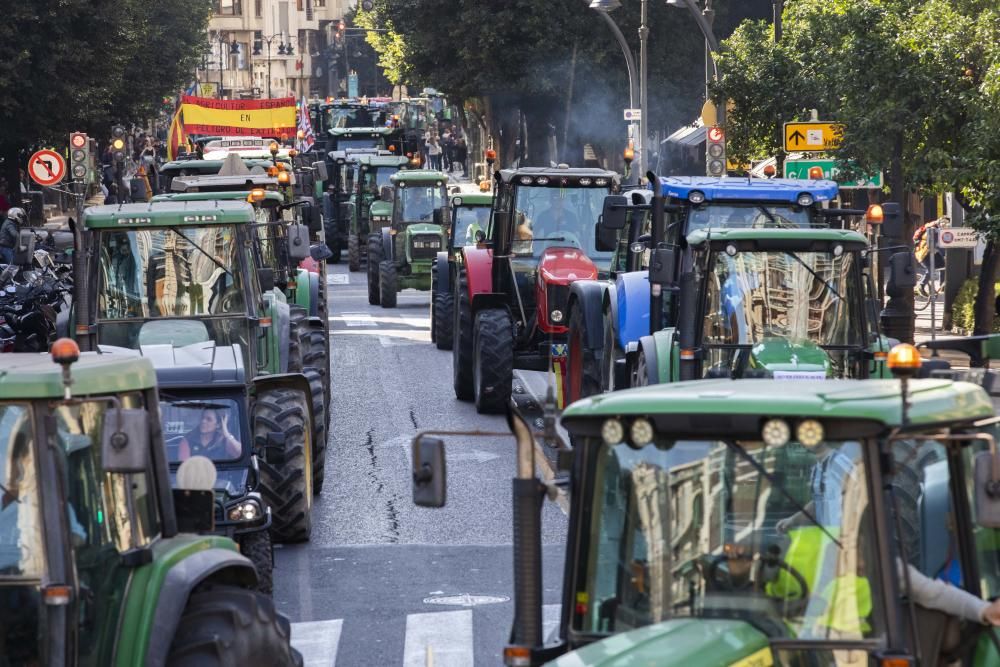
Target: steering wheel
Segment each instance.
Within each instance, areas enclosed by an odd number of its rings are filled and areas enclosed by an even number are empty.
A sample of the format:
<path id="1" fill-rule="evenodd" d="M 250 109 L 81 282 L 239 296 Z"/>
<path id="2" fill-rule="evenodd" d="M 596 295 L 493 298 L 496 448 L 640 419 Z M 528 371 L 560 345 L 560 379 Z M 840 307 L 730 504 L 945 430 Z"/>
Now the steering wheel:
<path id="1" fill-rule="evenodd" d="M 800 591 L 800 595 L 793 598 L 780 595 L 768 595 L 765 590 L 765 596 L 784 602 L 791 600 L 807 600 L 809 596 L 809 587 L 803 575 L 792 566 L 773 553 L 765 554 L 756 553 L 739 558 L 755 561 L 758 569 L 765 566 L 776 567 L 785 571 L 794 579 Z M 716 585 L 722 590 L 729 591 L 736 591 L 735 585 L 728 571 L 724 580 L 719 576 L 721 563 L 730 561 L 731 557 L 723 554 L 714 557 L 704 574 L 704 578 L 711 584 Z M 760 577 L 754 577 L 754 590 L 764 590 Z"/>

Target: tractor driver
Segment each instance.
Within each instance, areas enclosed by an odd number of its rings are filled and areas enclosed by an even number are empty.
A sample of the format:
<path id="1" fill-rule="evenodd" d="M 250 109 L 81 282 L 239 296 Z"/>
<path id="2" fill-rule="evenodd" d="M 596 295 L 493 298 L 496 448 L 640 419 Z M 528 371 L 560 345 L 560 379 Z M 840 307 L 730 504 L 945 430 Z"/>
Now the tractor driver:
<path id="1" fill-rule="evenodd" d="M 571 232 L 574 236 L 579 233 L 579 222 L 576 215 L 566 207 L 565 194 L 563 190 L 551 189 L 549 208 L 537 214 L 535 222 L 538 238 L 559 237 L 564 232 Z"/>
<path id="2" fill-rule="evenodd" d="M 228 428 L 229 420 L 229 409 L 204 408 L 202 412 L 198 427 L 192 430 L 181 439 L 178 452 L 179 460 L 183 461 L 194 455 L 204 456 L 212 460 L 220 460 L 238 458 L 242 450 L 242 446 L 239 440 L 231 434 Z"/>
<path id="3" fill-rule="evenodd" d="M 429 221 L 433 213 L 433 204 L 427 197 L 425 192 L 426 188 L 420 187 L 416 187 L 411 189 L 407 189 L 404 202 L 404 212 L 403 219 L 406 221 Z"/>

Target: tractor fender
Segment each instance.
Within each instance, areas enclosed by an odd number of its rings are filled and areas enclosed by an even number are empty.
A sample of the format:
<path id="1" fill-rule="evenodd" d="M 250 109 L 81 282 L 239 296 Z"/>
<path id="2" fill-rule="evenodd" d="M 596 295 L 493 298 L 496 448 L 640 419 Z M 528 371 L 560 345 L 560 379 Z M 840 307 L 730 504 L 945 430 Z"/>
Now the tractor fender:
<path id="1" fill-rule="evenodd" d="M 656 343 L 651 335 L 646 335 L 641 337 L 638 344 L 640 352 L 644 354 L 646 362 L 647 378 L 647 385 L 660 384 L 659 365 Z"/>
<path id="2" fill-rule="evenodd" d="M 616 302 L 617 306 L 616 333 L 619 347 L 623 349 L 627 348 L 629 342 L 636 341 L 650 332 L 649 316 L 650 306 L 650 288 L 648 280 L 648 271 L 640 271 L 619 274 L 616 279 Z"/>
<path id="3" fill-rule="evenodd" d="M 657 362 L 657 375 L 660 383 L 675 382 L 679 377 L 679 347 L 677 343 L 676 329 L 668 328 L 653 333 L 651 337 L 655 345 Z"/>
<path id="4" fill-rule="evenodd" d="M 383 258 L 386 260 L 390 260 L 394 259 L 393 242 L 389 227 L 383 227 L 381 230 L 381 234 L 383 250 Z"/>
<path id="5" fill-rule="evenodd" d="M 438 252 L 434 263 L 434 277 L 437 291 L 446 293 L 451 291 L 451 286 L 450 265 L 448 256 L 448 252 Z"/>
<path id="6" fill-rule="evenodd" d="M 615 282 L 608 282 L 605 289 L 602 307 L 602 317 L 609 316 L 611 319 L 613 330 L 617 332 L 618 317 L 617 286 Z M 617 345 L 617 334 L 614 334 L 615 338 L 615 342 Z"/>
<path id="7" fill-rule="evenodd" d="M 272 339 L 277 342 L 278 363 L 277 367 L 280 372 L 286 372 L 289 360 L 287 344 L 290 334 L 290 307 L 284 299 L 277 298 L 275 293 L 270 300 Z M 272 292 L 278 292 L 277 288 Z M 286 344 L 281 344 L 282 340 Z"/>
<path id="8" fill-rule="evenodd" d="M 478 293 L 473 296 L 470 305 L 471 312 L 474 318 L 476 312 L 480 310 L 491 308 L 502 308 L 509 311 L 509 304 L 507 295 L 500 293 Z"/>
<path id="9" fill-rule="evenodd" d="M 249 587 L 256 585 L 257 575 L 253 565 L 248 558 L 234 551 L 220 548 L 209 548 L 191 555 L 181 560 L 166 573 L 158 595 L 151 625 L 156 630 L 150 633 L 149 642 L 143 664 L 154 667 L 165 665 L 175 632 L 185 608 L 190 594 L 197 586 L 208 581 L 230 582 Z"/>
<path id="10" fill-rule="evenodd" d="M 311 396 L 311 389 L 308 380 L 304 374 L 298 373 L 282 373 L 280 374 L 264 375 L 253 379 L 252 383 L 255 394 L 274 389 L 290 389 L 299 391 L 304 393 L 307 397 Z M 312 423 L 314 419 L 311 400 L 306 401 L 309 412 L 309 418 L 306 423 Z"/>
<path id="11" fill-rule="evenodd" d="M 296 278 L 296 304 L 303 306 L 310 317 L 316 317 L 318 312 L 319 288 L 319 275 L 304 268 L 298 268 Z"/>
<path id="12" fill-rule="evenodd" d="M 492 269 L 493 259 L 492 250 L 487 248 L 479 248 L 468 247 L 463 248 L 464 262 L 470 301 L 472 303 L 476 294 L 493 293 L 492 278 Z"/>
<path id="13" fill-rule="evenodd" d="M 594 350 L 603 349 L 603 304 L 607 283 L 594 280 L 579 280 L 570 284 L 569 305 L 566 315 L 568 323 L 571 312 L 575 309 L 580 309 L 584 325 L 583 340 L 584 345 L 587 349 Z"/>

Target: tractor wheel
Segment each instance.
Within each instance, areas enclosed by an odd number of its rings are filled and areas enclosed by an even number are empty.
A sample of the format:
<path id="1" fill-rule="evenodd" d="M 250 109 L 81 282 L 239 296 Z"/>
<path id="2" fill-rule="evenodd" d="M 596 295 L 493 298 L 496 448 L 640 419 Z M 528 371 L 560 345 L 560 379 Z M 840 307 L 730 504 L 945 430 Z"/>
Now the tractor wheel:
<path id="1" fill-rule="evenodd" d="M 492 308 L 478 311 L 475 318 L 473 349 L 473 380 L 476 409 L 480 414 L 505 412 L 511 397 L 513 374 L 513 334 L 510 316 L 506 309 Z"/>
<path id="2" fill-rule="evenodd" d="M 603 318 L 603 355 L 601 367 L 602 367 L 602 383 L 601 388 L 602 392 L 607 392 L 614 391 L 617 384 L 616 379 L 617 370 L 615 361 L 616 355 L 616 346 L 612 316 L 610 312 L 605 311 Z"/>
<path id="3" fill-rule="evenodd" d="M 329 415 L 324 406 L 325 395 L 323 391 L 323 381 L 320 371 L 314 367 L 306 367 L 303 372 L 310 384 L 311 396 L 314 417 L 312 427 L 312 461 L 313 491 L 314 495 L 321 494 L 323 486 L 328 433 L 327 428 L 329 421 Z"/>
<path id="4" fill-rule="evenodd" d="M 380 305 L 379 267 L 383 255 L 382 251 L 381 238 L 373 234 L 369 237 L 368 248 L 367 275 L 368 299 L 370 305 Z"/>
<path id="5" fill-rule="evenodd" d="M 259 530 L 254 532 L 244 533 L 235 538 L 241 553 L 251 560 L 257 572 L 258 578 L 257 591 L 271 597 L 273 590 L 273 553 L 271 536 L 269 530 Z"/>
<path id="6" fill-rule="evenodd" d="M 257 592 L 228 585 L 208 585 L 200 587 L 189 596 L 186 606 L 177 626 L 167 660 L 169 667 L 244 667 L 248 665 L 272 665 L 276 667 L 295 667 L 303 665 L 302 657 L 290 644 L 291 627 L 288 618 L 277 612 L 272 599 Z"/>
<path id="7" fill-rule="evenodd" d="M 430 310 L 430 338 L 432 343 L 436 343 L 436 317 L 435 298 L 438 292 L 438 284 L 436 268 L 437 260 L 433 260 L 431 270 L 431 287 Z"/>
<path id="8" fill-rule="evenodd" d="M 287 373 L 299 373 L 303 367 L 309 341 L 307 328 L 307 317 L 305 309 L 297 305 L 289 305 L 289 325 L 288 358 Z"/>
<path id="9" fill-rule="evenodd" d="M 349 271 L 354 272 L 360 271 L 360 240 L 358 235 L 353 233 L 349 235 L 348 242 L 348 265 Z"/>
<path id="10" fill-rule="evenodd" d="M 328 410 L 331 401 L 330 374 L 331 367 L 329 310 L 327 298 L 328 290 L 326 279 L 325 263 L 321 264 L 319 292 L 318 296 L 317 313 L 320 319 L 322 340 L 322 349 L 324 353 L 324 358 L 322 366 L 326 373 L 324 382 L 325 400 Z M 315 347 L 316 338 L 312 338 Z M 311 337 L 314 335 L 311 329 Z"/>
<path id="11" fill-rule="evenodd" d="M 383 308 L 395 308 L 397 304 L 397 289 L 398 282 L 396 268 L 392 260 L 383 260 L 378 264 L 380 297 L 380 303 Z"/>
<path id="12" fill-rule="evenodd" d="M 572 308 L 569 319 L 568 335 L 567 382 L 566 404 L 571 403 L 583 398 L 601 393 L 602 389 L 601 383 L 603 350 L 591 348 L 587 344 L 586 327 L 581 309 L 578 305 Z"/>
<path id="13" fill-rule="evenodd" d="M 636 387 L 649 386 L 649 380 L 647 359 L 644 351 L 640 349 L 637 358 L 634 371 L 632 375 L 631 387 Z"/>
<path id="14" fill-rule="evenodd" d="M 307 540 L 311 532 L 311 469 L 307 468 L 308 434 L 306 430 L 307 397 L 298 391 L 286 389 L 273 389 L 264 392 L 257 398 L 254 410 L 254 442 L 265 444 L 270 431 L 280 433 L 286 438 L 282 452 L 265 449 L 259 461 L 261 494 L 272 510 L 272 538 L 279 542 L 294 542 Z"/>
<path id="15" fill-rule="evenodd" d="M 463 271 L 456 282 L 453 300 L 454 306 L 452 359 L 453 367 L 453 384 L 456 397 L 460 400 L 469 401 L 475 398 L 473 386 L 472 362 L 473 356 L 473 323 L 465 276 Z"/>
<path id="16" fill-rule="evenodd" d="M 330 374 L 330 356 L 328 344 L 328 335 L 322 322 L 311 320 L 307 324 L 309 351 L 304 357 L 303 363 L 305 367 L 313 366 L 320 372 L 322 380 L 324 409 L 329 416 L 330 394 L 329 382 Z"/>
<path id="17" fill-rule="evenodd" d="M 450 350 L 453 346 L 454 306 L 454 298 L 451 292 L 438 292 L 433 295 L 432 309 L 433 313 L 432 324 L 434 331 L 434 338 L 437 348 L 441 350 Z"/>

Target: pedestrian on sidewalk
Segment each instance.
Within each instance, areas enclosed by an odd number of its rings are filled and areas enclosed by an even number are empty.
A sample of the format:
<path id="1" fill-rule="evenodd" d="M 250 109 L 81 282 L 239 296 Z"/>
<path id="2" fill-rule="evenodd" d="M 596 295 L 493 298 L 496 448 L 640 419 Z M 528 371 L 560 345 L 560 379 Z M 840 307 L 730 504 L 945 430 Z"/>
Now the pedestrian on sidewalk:
<path id="1" fill-rule="evenodd" d="M 456 140 L 455 145 L 455 163 L 461 168 L 463 177 L 469 173 L 467 162 L 468 156 L 468 149 L 465 137 L 460 135 Z"/>
<path id="2" fill-rule="evenodd" d="M 950 220 L 946 215 L 920 226 L 914 234 L 913 238 L 916 259 L 924 266 L 925 272 L 923 278 L 916 288 L 922 295 L 929 296 L 931 288 L 935 288 L 935 284 L 930 282 L 936 278 L 932 275 L 931 266 L 931 254 L 930 249 L 932 237 L 935 251 L 933 256 L 934 272 L 945 269 L 945 261 L 944 254 L 940 249 L 939 238 L 940 228 L 950 226 Z"/>
<path id="3" fill-rule="evenodd" d="M 27 217 L 25 211 L 18 207 L 11 207 L 6 212 L 6 217 L 0 227 L 0 262 L 10 265 L 13 262 L 14 250 L 17 245 L 19 236 L 19 228 L 27 223 Z"/>
<path id="4" fill-rule="evenodd" d="M 426 146 L 428 158 L 428 165 L 431 170 L 441 170 L 441 157 L 442 149 L 438 142 L 437 138 L 432 136 L 427 141 Z"/>

